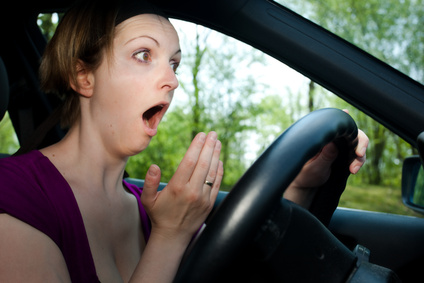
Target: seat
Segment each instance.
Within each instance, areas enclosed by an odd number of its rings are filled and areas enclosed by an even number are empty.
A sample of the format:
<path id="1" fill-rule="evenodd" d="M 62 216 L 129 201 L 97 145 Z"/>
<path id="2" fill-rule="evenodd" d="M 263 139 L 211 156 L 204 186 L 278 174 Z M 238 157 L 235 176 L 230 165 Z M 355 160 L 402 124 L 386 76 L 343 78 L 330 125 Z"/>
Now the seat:
<path id="1" fill-rule="evenodd" d="M 1 57 L 0 58 L 0 121 L 2 120 L 7 110 L 9 101 L 9 84 L 7 72 L 5 65 Z M 10 155 L 9 154 L 1 153 L 0 154 L 0 158 L 6 157 Z"/>
<path id="2" fill-rule="evenodd" d="M 9 85 L 7 71 L 3 61 L 1 57 L 0 58 L 0 121 L 2 120 L 7 110 L 9 101 Z"/>

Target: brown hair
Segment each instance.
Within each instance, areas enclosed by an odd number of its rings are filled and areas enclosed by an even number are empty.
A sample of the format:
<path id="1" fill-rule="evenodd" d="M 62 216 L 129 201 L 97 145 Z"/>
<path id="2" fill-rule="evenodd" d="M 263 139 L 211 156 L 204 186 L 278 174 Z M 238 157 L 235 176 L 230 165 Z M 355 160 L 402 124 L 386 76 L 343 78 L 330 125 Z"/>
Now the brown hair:
<path id="1" fill-rule="evenodd" d="M 43 91 L 56 93 L 63 101 L 61 120 L 62 127 L 70 127 L 80 118 L 80 109 L 79 94 L 71 88 L 71 84 L 78 87 L 77 78 L 77 66 L 82 63 L 90 71 L 96 70 L 100 64 L 104 55 L 110 56 L 112 47 L 115 29 L 115 21 L 118 11 L 118 6 L 113 4 L 114 1 L 80 1 L 76 5 L 69 9 L 59 24 L 54 36 L 48 44 L 42 58 L 40 69 L 40 75 L 41 87 Z"/>

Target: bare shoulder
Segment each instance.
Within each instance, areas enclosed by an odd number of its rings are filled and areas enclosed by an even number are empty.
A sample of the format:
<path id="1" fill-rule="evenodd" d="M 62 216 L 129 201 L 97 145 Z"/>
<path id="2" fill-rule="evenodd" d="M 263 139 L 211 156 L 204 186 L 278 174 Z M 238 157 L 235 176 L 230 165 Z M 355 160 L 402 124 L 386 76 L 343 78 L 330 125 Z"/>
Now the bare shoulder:
<path id="1" fill-rule="evenodd" d="M 1 213 L 0 218 L 0 282 L 71 282 L 63 256 L 60 250 L 54 242 L 47 236 L 38 230 L 27 224 L 7 214 Z"/>

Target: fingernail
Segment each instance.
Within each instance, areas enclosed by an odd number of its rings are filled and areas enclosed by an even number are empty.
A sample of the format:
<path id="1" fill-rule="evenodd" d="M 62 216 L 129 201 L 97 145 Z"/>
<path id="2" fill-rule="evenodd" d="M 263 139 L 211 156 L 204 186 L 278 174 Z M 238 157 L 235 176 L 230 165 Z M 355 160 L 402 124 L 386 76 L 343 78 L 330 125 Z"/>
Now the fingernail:
<path id="1" fill-rule="evenodd" d="M 159 172 L 158 170 L 158 166 L 156 165 L 151 165 L 148 171 L 148 174 L 152 176 L 157 176 Z"/>
<path id="2" fill-rule="evenodd" d="M 357 174 L 361 167 L 359 166 L 355 166 L 353 169 L 352 175 L 353 174 Z"/>
<path id="3" fill-rule="evenodd" d="M 220 141 L 218 140 L 215 146 L 217 150 L 218 149 L 221 149 L 222 145 Z"/>
<path id="4" fill-rule="evenodd" d="M 206 138 L 206 134 L 202 132 L 200 133 L 199 133 L 198 137 L 200 142 L 205 142 Z"/>
<path id="5" fill-rule="evenodd" d="M 365 156 L 366 152 L 366 149 L 368 148 L 364 147 L 362 148 L 361 148 L 360 152 L 359 152 L 361 157 Z"/>
<path id="6" fill-rule="evenodd" d="M 209 133 L 209 138 L 214 141 L 218 140 L 217 139 L 217 133 L 212 131 L 212 132 Z"/>

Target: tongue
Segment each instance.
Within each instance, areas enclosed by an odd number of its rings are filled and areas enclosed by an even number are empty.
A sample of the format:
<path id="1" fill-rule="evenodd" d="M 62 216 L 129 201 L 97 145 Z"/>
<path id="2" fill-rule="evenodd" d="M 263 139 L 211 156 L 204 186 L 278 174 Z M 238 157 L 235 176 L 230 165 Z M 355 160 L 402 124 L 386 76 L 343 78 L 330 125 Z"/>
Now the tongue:
<path id="1" fill-rule="evenodd" d="M 146 134 L 152 137 L 156 135 L 157 133 L 157 128 L 152 128 L 152 126 L 150 124 L 149 120 L 143 119 L 144 123 L 143 122 L 145 132 Z"/>
<path id="2" fill-rule="evenodd" d="M 153 136 L 156 135 L 157 131 L 157 125 L 158 125 L 157 121 L 156 114 L 158 114 L 162 108 L 163 107 L 157 106 L 155 107 L 153 107 L 145 112 L 143 115 L 143 119 L 145 127 L 146 132 L 149 136 Z"/>

